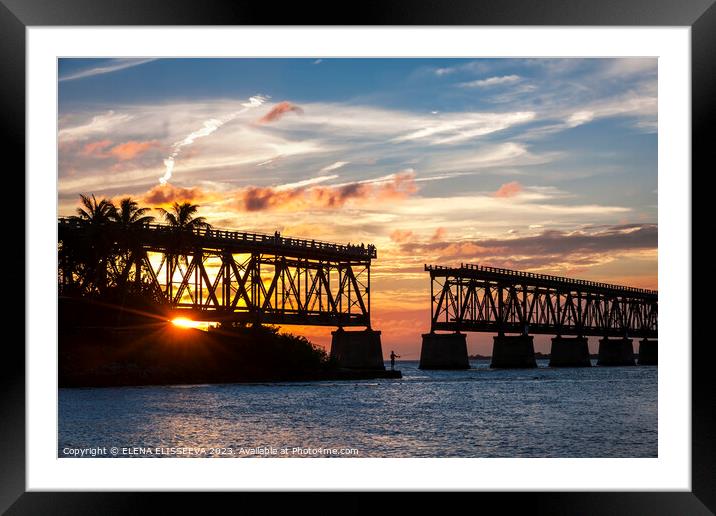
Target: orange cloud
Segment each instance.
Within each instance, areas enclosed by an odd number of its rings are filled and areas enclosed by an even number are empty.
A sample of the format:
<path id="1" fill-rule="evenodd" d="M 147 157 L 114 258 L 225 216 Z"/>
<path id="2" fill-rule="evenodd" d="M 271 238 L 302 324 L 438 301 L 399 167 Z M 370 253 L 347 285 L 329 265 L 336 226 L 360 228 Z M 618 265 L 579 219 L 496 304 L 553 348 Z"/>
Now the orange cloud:
<path id="1" fill-rule="evenodd" d="M 433 236 L 431 237 L 431 241 L 434 242 L 442 241 L 446 235 L 447 232 L 445 228 L 441 227 L 438 227 L 435 232 Z"/>
<path id="2" fill-rule="evenodd" d="M 274 187 L 249 187 L 238 191 L 236 195 L 238 209 L 246 211 L 258 211 L 274 209 L 287 210 L 324 209 L 341 207 L 348 202 L 357 202 L 381 200 L 396 200 L 403 199 L 417 191 L 413 172 L 402 172 L 394 175 L 390 180 L 379 183 L 350 183 L 338 186 L 318 186 L 289 189 L 278 189 Z"/>
<path id="3" fill-rule="evenodd" d="M 284 116 L 287 112 L 294 112 L 298 114 L 303 114 L 303 109 L 296 105 L 286 101 L 282 101 L 271 109 L 268 113 L 258 120 L 258 122 L 264 124 L 273 122 L 277 121 Z"/>
<path id="4" fill-rule="evenodd" d="M 514 181 L 501 185 L 500 188 L 492 195 L 495 197 L 502 198 L 506 198 L 513 197 L 520 193 L 523 189 L 522 185 L 518 181 Z"/>
<path id="5" fill-rule="evenodd" d="M 99 141 L 91 142 L 84 145 L 79 153 L 86 156 L 106 157 L 104 150 L 113 144 L 110 140 L 101 140 Z"/>
<path id="6" fill-rule="evenodd" d="M 188 202 L 195 203 L 201 200 L 206 200 L 207 196 L 201 189 L 196 187 L 192 188 L 188 188 L 176 187 L 170 184 L 158 185 L 147 192 L 142 198 L 144 203 L 158 205 L 167 204 L 171 204 L 175 202 Z"/>
<path id="7" fill-rule="evenodd" d="M 109 154 L 121 160 L 130 160 L 152 148 L 157 146 L 160 144 L 155 140 L 150 141 L 130 141 L 114 146 L 109 152 Z"/>
<path id="8" fill-rule="evenodd" d="M 395 242 L 400 243 L 405 243 L 413 236 L 413 232 L 409 230 L 401 230 L 397 229 L 390 233 L 390 239 Z"/>
<path id="9" fill-rule="evenodd" d="M 155 140 L 147 141 L 130 141 L 113 146 L 110 140 L 106 139 L 85 144 L 80 151 L 80 155 L 101 158 L 108 158 L 113 157 L 121 161 L 129 160 L 134 158 L 150 149 L 159 145 L 159 142 Z"/>

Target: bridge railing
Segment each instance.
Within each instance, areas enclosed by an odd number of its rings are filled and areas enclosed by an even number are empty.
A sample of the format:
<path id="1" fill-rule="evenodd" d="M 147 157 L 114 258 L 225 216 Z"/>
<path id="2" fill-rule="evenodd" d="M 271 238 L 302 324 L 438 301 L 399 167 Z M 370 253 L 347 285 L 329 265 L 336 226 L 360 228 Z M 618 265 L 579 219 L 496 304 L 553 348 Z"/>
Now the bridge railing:
<path id="1" fill-rule="evenodd" d="M 284 237 L 277 233 L 273 235 L 260 233 L 241 231 L 219 228 L 192 228 L 184 230 L 168 225 L 155 223 L 150 223 L 136 227 L 130 226 L 122 229 L 133 231 L 152 231 L 163 234 L 175 234 L 182 231 L 189 231 L 195 236 L 217 241 L 232 242 L 260 243 L 271 244 L 287 248 L 297 249 L 295 248 L 318 250 L 341 253 L 372 259 L 377 258 L 377 250 L 373 244 L 365 245 L 340 244 L 312 239 L 311 240 L 292 237 Z M 58 224 L 66 228 L 80 230 L 86 228 L 86 223 L 80 220 L 64 217 L 58 218 Z M 107 227 L 114 227 L 109 223 Z"/>
<path id="2" fill-rule="evenodd" d="M 526 278 L 552 282 L 565 285 L 584 286 L 612 290 L 616 290 L 638 294 L 658 295 L 658 291 L 653 290 L 591 281 L 522 271 L 487 266 L 474 264 L 461 264 L 459 268 L 446 266 L 424 264 L 425 271 L 440 270 L 444 270 L 448 271 L 453 270 L 479 271 L 502 275 L 512 278 Z"/>

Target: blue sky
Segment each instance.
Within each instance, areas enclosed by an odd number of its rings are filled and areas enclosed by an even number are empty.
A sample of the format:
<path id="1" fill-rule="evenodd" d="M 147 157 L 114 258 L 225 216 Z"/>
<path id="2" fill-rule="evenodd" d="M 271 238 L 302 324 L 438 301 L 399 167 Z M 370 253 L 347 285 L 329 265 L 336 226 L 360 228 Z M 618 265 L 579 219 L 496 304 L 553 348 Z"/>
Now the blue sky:
<path id="1" fill-rule="evenodd" d="M 259 94 L 268 96 L 277 101 L 288 99 L 297 104 L 313 102 L 365 105 L 429 114 L 433 112 L 512 111 L 516 108 L 545 111 L 574 107 L 630 94 L 656 85 L 656 60 L 615 60 L 591 59 L 575 60 L 453 59 L 162 59 L 120 68 L 143 60 L 63 59 L 59 62 L 60 114 L 117 108 L 128 104 L 214 101 L 218 99 L 240 99 Z M 646 206 L 654 201 L 652 192 L 656 187 L 656 112 L 641 116 L 613 116 L 541 137 L 532 147 L 553 151 L 569 149 L 572 154 L 556 163 L 536 168 L 545 183 L 558 177 L 560 181 L 573 181 L 586 175 L 612 176 L 600 188 L 599 181 L 584 179 L 586 195 L 603 195 L 606 188 L 623 200 L 637 201 Z M 533 122 L 483 137 L 481 142 L 524 136 L 525 131 L 546 125 L 537 119 Z M 115 71 L 72 79 L 73 75 L 114 67 L 121 66 Z M 476 83 L 492 77 L 504 80 L 480 86 Z M 614 181 L 626 187 L 614 189 Z M 648 182 L 653 188 L 642 188 Z M 493 183 L 500 178 L 489 178 Z"/>
<path id="2" fill-rule="evenodd" d="M 90 192 L 115 199 L 129 195 L 152 207 L 184 199 L 200 204 L 202 213 L 216 225 L 330 240 L 374 242 L 382 257 L 376 272 L 378 305 L 385 296 L 384 323 L 402 331 L 414 331 L 416 319 L 424 318 L 424 275 L 421 264 L 473 262 L 657 288 L 657 59 L 313 59 L 60 59 L 59 64 L 59 213 L 72 214 L 79 194 Z M 388 308 L 393 293 L 400 292 L 407 306 Z"/>

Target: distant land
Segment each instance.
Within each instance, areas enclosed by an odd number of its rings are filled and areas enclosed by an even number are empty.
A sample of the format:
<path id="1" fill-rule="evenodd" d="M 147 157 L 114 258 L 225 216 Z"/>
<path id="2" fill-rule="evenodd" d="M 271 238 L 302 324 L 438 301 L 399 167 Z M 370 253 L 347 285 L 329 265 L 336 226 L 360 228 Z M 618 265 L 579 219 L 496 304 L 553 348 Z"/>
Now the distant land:
<path id="1" fill-rule="evenodd" d="M 478 354 L 468 355 L 468 359 L 473 360 L 487 359 L 491 359 L 491 356 L 482 355 Z M 549 359 L 552 355 L 548 353 L 536 352 L 534 354 L 536 359 Z M 592 353 L 588 356 L 593 359 L 598 359 L 599 355 L 596 353 Z M 634 353 L 634 356 L 638 356 L 638 353 Z"/>
<path id="2" fill-rule="evenodd" d="M 473 360 L 488 359 L 492 359 L 491 355 L 486 355 L 474 354 L 468 356 L 468 359 Z M 539 359 L 550 358 L 550 354 L 546 354 L 539 352 L 535 352 L 534 355 L 536 359 Z M 593 358 L 597 358 L 595 354 Z"/>

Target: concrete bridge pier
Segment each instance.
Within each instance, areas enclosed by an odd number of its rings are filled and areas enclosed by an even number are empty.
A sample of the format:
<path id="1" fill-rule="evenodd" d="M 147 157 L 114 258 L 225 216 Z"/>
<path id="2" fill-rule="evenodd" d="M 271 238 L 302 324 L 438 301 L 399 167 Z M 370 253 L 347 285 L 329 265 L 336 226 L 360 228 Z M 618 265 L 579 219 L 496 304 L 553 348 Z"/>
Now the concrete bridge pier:
<path id="1" fill-rule="evenodd" d="M 625 338 L 611 339 L 606 337 L 599 340 L 599 352 L 597 365 L 602 366 L 624 366 L 635 365 L 632 341 L 632 339 Z"/>
<path id="2" fill-rule="evenodd" d="M 336 361 L 337 365 L 342 368 L 369 370 L 385 370 L 381 344 L 380 331 L 369 329 L 358 331 L 346 331 L 341 328 L 332 332 L 332 340 L 330 358 Z"/>
<path id="3" fill-rule="evenodd" d="M 552 343 L 550 355 L 550 367 L 591 367 L 590 356 L 588 346 L 588 341 L 586 337 L 569 337 L 557 336 L 552 339 Z"/>
<path id="4" fill-rule="evenodd" d="M 658 365 L 658 340 L 642 339 L 639 344 L 639 348 L 638 365 Z"/>
<path id="5" fill-rule="evenodd" d="M 509 336 L 499 335 L 494 337 L 492 357 L 490 368 L 533 368 L 537 367 L 534 353 L 533 336 L 527 335 Z"/>
<path id="6" fill-rule="evenodd" d="M 458 332 L 444 334 L 434 333 L 422 334 L 422 342 L 419 369 L 469 369 L 469 365 L 466 342 L 466 335 Z"/>

